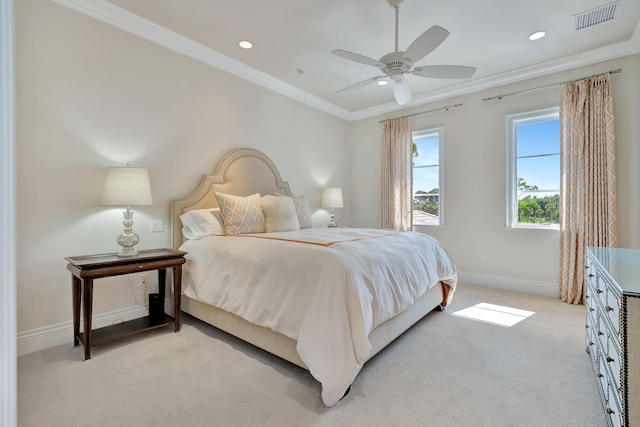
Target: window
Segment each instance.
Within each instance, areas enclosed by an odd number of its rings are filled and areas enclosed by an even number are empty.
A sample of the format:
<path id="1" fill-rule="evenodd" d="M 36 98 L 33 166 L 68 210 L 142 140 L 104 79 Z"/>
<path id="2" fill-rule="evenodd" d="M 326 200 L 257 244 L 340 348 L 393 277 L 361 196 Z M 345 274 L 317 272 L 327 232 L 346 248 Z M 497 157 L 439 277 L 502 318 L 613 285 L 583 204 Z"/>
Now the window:
<path id="1" fill-rule="evenodd" d="M 508 164 L 507 189 L 507 226 L 515 228 L 558 228 L 559 222 L 560 168 L 560 140 L 558 107 L 542 110 L 507 116 L 507 160 Z"/>
<path id="2" fill-rule="evenodd" d="M 442 170 L 443 158 L 443 128 L 437 128 L 413 132 L 413 225 L 443 225 L 443 220 Z"/>

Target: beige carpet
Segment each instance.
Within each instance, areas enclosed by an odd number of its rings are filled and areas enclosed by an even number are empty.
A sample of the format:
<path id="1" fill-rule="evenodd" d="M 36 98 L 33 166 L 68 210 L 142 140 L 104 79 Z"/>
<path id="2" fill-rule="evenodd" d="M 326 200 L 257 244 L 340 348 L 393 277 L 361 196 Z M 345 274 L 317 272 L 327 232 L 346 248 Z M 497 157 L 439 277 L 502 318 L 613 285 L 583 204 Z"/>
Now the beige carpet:
<path id="1" fill-rule="evenodd" d="M 83 349 L 68 345 L 21 357 L 18 361 L 18 426 L 546 426 L 606 426 L 594 376 L 584 344 L 584 307 L 564 304 L 554 299 L 468 286 L 460 286 L 453 303 L 445 312 L 433 312 L 364 366 L 353 384 L 349 395 L 332 408 L 323 407 L 319 393 L 319 384 L 304 370 L 246 344 L 186 315 L 182 331 L 176 335 L 169 328 L 137 335 L 94 349 L 91 361 L 83 362 Z M 454 312 L 481 302 L 501 305 L 536 312 L 511 328 L 455 317 Z"/>

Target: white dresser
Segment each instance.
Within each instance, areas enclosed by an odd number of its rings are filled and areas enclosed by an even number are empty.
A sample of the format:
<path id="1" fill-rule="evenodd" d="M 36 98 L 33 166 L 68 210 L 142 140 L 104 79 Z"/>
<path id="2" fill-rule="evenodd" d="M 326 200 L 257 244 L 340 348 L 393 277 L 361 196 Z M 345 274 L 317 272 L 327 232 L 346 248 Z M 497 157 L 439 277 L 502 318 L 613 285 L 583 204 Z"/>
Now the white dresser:
<path id="1" fill-rule="evenodd" d="M 586 264 L 586 295 L 585 304 L 587 309 L 586 324 L 586 347 L 591 359 L 598 381 L 602 400 L 610 426 L 640 426 L 640 250 L 628 249 L 588 247 L 587 251 Z"/>

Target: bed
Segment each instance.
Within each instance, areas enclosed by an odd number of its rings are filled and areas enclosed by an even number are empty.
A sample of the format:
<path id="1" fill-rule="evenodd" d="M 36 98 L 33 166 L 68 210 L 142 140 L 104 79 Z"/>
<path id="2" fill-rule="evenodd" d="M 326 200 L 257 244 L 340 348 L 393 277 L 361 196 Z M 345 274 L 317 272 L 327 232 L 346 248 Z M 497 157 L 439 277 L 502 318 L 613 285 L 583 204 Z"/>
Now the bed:
<path id="1" fill-rule="evenodd" d="M 181 307 L 183 311 L 230 334 L 310 371 L 321 385 L 321 395 L 325 406 L 332 406 L 344 396 L 363 364 L 435 308 L 441 310 L 452 300 L 457 280 L 455 265 L 442 246 L 434 239 L 421 233 L 347 228 L 314 228 L 309 226 L 308 205 L 303 196 L 294 196 L 273 162 L 262 152 L 251 149 L 240 149 L 228 153 L 218 164 L 213 174 L 205 175 L 194 192 L 171 203 L 173 247 L 189 252 L 183 270 Z M 257 197 L 264 214 L 261 232 L 228 228 L 246 226 L 244 217 L 236 224 L 228 212 L 233 203 L 247 203 L 254 207 Z M 217 219 L 203 227 L 191 219 L 212 214 Z M 296 215 L 297 229 L 291 221 L 291 215 Z"/>

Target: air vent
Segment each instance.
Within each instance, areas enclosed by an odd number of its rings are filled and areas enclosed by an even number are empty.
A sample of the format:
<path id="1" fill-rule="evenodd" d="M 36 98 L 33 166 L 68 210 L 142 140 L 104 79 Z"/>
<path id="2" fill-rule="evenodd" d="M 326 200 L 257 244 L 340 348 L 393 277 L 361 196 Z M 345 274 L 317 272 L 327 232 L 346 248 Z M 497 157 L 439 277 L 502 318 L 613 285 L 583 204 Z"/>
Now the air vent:
<path id="1" fill-rule="evenodd" d="M 572 16 L 572 29 L 574 32 L 580 30 L 605 22 L 616 19 L 618 18 L 623 6 L 623 0 L 619 0 L 603 6 L 595 8 L 585 12 L 577 14 Z"/>

